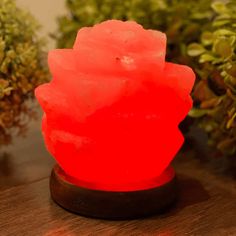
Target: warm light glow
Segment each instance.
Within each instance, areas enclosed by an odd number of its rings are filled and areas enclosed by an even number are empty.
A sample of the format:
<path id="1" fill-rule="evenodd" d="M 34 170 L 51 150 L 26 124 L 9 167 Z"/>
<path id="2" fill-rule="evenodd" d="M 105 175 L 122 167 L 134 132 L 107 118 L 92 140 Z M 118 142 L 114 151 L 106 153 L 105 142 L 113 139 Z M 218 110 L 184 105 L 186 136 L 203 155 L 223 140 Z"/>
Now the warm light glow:
<path id="1" fill-rule="evenodd" d="M 91 28 L 83 28 L 79 32 L 73 49 L 52 50 L 49 54 L 49 64 L 53 77 L 52 81 L 37 88 L 36 95 L 45 113 L 43 119 L 43 133 L 48 150 L 55 158 L 63 170 L 70 176 L 82 183 L 92 183 L 85 185 L 95 189 L 118 190 L 126 190 L 143 189 L 147 187 L 162 174 L 176 154 L 184 140 L 178 126 L 187 114 L 193 104 L 189 94 L 192 88 L 195 76 L 189 67 L 165 62 L 166 40 L 165 34 L 157 31 L 145 30 L 139 25 L 134 22 L 124 22 L 112 20 L 101 23 Z"/>

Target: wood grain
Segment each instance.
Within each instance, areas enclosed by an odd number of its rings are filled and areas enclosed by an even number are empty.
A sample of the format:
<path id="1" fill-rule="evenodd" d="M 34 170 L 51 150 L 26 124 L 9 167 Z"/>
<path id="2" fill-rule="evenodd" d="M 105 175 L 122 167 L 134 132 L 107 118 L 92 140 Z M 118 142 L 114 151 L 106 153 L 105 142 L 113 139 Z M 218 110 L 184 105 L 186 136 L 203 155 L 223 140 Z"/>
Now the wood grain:
<path id="1" fill-rule="evenodd" d="M 2 155 L 0 161 L 0 236 L 13 236 L 35 236 L 40 235 L 47 236 L 102 235 L 106 236 L 115 235 L 154 235 L 166 236 L 179 235 L 205 235 L 209 236 L 226 235 L 236 235 L 236 182 L 232 177 L 219 175 L 216 174 L 210 170 L 198 160 L 191 157 L 191 152 L 187 152 L 180 156 L 174 164 L 179 178 L 180 194 L 177 204 L 166 212 L 162 214 L 152 217 L 138 220 L 126 221 L 111 221 L 90 219 L 73 214 L 66 211 L 58 206 L 51 200 L 49 192 L 49 181 L 48 177 L 53 163 L 44 147 L 39 128 L 41 123 L 37 122 L 31 124 L 28 137 L 24 140 L 17 138 L 14 145 L 3 151 L 9 154 Z"/>

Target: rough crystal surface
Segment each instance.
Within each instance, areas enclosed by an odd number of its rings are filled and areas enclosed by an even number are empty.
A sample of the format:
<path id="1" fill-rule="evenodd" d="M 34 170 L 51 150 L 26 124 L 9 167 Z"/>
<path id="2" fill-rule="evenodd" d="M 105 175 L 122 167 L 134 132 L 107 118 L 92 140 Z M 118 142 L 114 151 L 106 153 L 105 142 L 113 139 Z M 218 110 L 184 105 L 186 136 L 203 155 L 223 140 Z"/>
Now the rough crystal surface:
<path id="1" fill-rule="evenodd" d="M 135 183 L 155 179 L 165 170 L 181 146 L 184 140 L 178 126 L 187 114 L 192 105 L 192 100 L 189 94 L 193 86 L 195 76 L 192 70 L 186 66 L 165 62 L 166 44 L 166 35 L 160 32 L 146 29 L 134 22 L 125 22 L 114 20 L 109 20 L 91 27 L 82 28 L 78 33 L 73 49 L 61 49 L 53 50 L 49 53 L 48 60 L 53 78 L 51 82 L 37 87 L 36 96 L 44 111 L 42 126 L 43 133 L 48 150 L 67 174 L 83 182 L 88 182 L 98 186 L 120 186 L 130 183 Z"/>

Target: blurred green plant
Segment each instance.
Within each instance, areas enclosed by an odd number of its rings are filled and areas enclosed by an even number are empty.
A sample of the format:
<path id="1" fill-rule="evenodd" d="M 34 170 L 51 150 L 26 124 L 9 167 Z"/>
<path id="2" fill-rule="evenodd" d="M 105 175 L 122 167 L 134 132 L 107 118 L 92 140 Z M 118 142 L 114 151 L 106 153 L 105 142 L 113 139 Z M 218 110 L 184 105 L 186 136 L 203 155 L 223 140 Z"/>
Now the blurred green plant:
<path id="1" fill-rule="evenodd" d="M 39 26 L 33 17 L 28 13 L 17 7 L 14 0 L 0 0 L 0 144 L 8 144 L 11 142 L 12 136 L 14 130 L 20 133 L 24 133 L 28 119 L 34 116 L 34 112 L 28 105 L 28 101 L 33 98 L 34 88 L 40 84 L 48 80 L 48 72 L 43 62 L 43 43 L 36 33 L 39 28 Z"/>
<path id="2" fill-rule="evenodd" d="M 66 0 L 66 4 L 68 9 L 68 14 L 61 16 L 58 20 L 58 31 L 56 35 L 57 43 L 59 48 L 71 48 L 79 28 L 86 26 L 91 26 L 102 21 L 110 19 L 133 20 L 141 24 L 146 28 L 157 29 L 166 32 L 168 39 L 168 47 L 169 51 L 168 56 L 173 60 L 181 62 L 189 61 L 186 51 L 186 45 L 198 39 L 199 36 L 203 30 L 209 26 L 214 13 L 211 9 L 211 0 L 188 0 L 187 5 L 185 0 L 122 0 Z"/>
<path id="3" fill-rule="evenodd" d="M 194 117 L 197 124 L 201 127 L 206 130 L 209 135 L 209 144 L 213 145 L 226 154 L 231 155 L 236 152 L 236 125 L 235 121 L 236 117 L 236 73 L 235 52 L 236 44 L 235 40 L 236 14 L 235 10 L 236 6 L 236 1 L 232 0 L 216 2 L 211 0 L 144 0 L 67 0 L 68 14 L 59 18 L 58 21 L 59 28 L 55 37 L 60 48 L 71 48 L 75 39 L 78 29 L 84 26 L 91 26 L 96 23 L 109 19 L 134 20 L 141 24 L 146 28 L 158 29 L 166 33 L 168 38 L 167 58 L 172 61 L 179 63 L 190 65 L 196 72 L 198 76 L 197 82 L 193 92 L 194 98 L 194 109 L 190 112 L 190 116 Z"/>
<path id="4" fill-rule="evenodd" d="M 188 54 L 193 57 L 197 58 L 198 63 L 195 68 L 198 74 L 201 79 L 195 87 L 193 94 L 196 102 L 195 108 L 190 112 L 190 116 L 195 117 L 197 122 L 209 135 L 209 144 L 215 146 L 221 151 L 228 155 L 236 154 L 236 0 L 231 0 L 226 3 L 222 2 L 214 2 L 212 6 L 215 16 L 211 23 L 209 30 L 203 32 L 199 40 L 193 43 L 188 46 Z"/>

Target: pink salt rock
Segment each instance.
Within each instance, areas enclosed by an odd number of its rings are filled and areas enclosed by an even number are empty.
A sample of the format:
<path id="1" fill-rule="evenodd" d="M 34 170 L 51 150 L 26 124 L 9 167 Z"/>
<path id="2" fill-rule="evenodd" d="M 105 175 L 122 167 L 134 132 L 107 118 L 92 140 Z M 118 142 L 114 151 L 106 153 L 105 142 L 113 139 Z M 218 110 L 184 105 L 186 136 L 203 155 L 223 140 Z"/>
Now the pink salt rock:
<path id="1" fill-rule="evenodd" d="M 153 182 L 168 166 L 182 145 L 184 139 L 178 127 L 179 123 L 183 120 L 192 106 L 192 100 L 190 94 L 196 76 L 189 67 L 165 62 L 166 44 L 166 36 L 162 32 L 151 30 L 146 30 L 135 22 L 125 22 L 114 20 L 110 20 L 97 25 L 79 30 L 73 49 L 62 49 L 52 50 L 49 54 L 49 64 L 53 79 L 50 83 L 39 86 L 36 90 L 36 96 L 44 111 L 43 123 L 42 128 L 45 141 L 49 151 L 64 171 L 83 185 L 96 189 L 115 190 L 127 190 L 128 185 L 130 190 L 138 187 L 143 188 L 149 188 Z"/>

